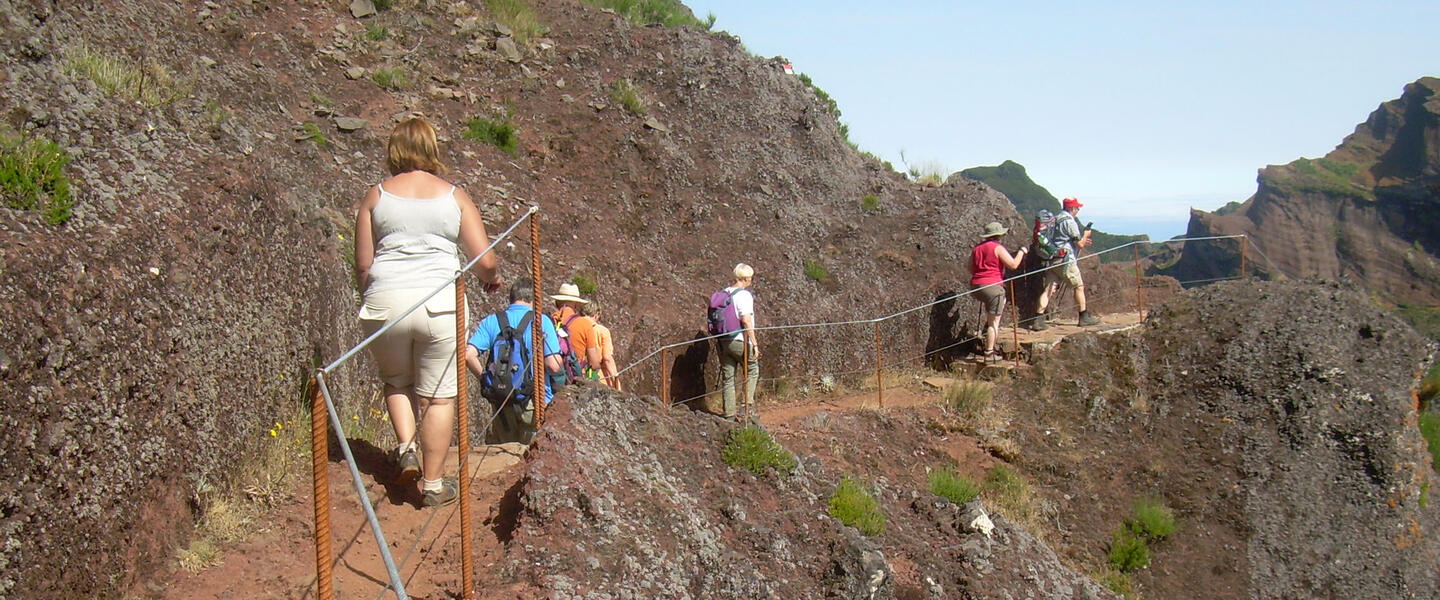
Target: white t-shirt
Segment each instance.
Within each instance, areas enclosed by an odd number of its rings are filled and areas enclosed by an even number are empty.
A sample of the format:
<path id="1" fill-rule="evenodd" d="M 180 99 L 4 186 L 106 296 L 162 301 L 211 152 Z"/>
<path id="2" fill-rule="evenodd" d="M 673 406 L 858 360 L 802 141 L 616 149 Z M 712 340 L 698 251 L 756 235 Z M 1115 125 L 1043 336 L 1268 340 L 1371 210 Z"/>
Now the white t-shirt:
<path id="1" fill-rule="evenodd" d="M 726 287 L 726 291 L 735 290 L 732 296 L 732 302 L 736 309 L 737 315 L 741 317 L 749 315 L 753 317 L 754 313 L 754 295 L 747 289 L 737 289 L 733 287 Z M 734 339 L 743 339 L 744 335 L 743 322 L 741 331 L 739 331 Z"/>

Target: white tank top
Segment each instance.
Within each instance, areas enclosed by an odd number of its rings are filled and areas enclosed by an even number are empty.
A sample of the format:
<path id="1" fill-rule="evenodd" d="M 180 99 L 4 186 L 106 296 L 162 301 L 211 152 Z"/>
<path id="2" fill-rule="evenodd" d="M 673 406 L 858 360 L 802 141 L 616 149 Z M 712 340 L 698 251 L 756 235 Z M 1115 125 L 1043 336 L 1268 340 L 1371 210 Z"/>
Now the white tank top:
<path id="1" fill-rule="evenodd" d="M 398 289 L 433 289 L 451 278 L 462 264 L 458 243 L 461 213 L 454 195 L 454 186 L 444 195 L 424 200 L 396 196 L 378 185 L 380 196 L 372 211 L 372 224 L 376 237 L 376 251 L 365 294 Z"/>

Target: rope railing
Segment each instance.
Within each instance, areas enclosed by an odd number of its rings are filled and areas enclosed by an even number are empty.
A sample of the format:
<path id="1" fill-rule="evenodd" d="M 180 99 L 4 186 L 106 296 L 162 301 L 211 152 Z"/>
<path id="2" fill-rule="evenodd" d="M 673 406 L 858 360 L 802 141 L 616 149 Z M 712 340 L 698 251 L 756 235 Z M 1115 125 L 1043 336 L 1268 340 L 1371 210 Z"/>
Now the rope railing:
<path id="1" fill-rule="evenodd" d="M 391 553 L 348 441 L 326 378 L 340 366 L 357 355 L 377 339 L 436 295 L 454 286 L 457 297 L 456 308 L 457 336 L 456 344 L 457 386 L 465 382 L 464 352 L 467 308 L 464 298 L 464 283 L 459 279 L 524 223 L 531 222 L 532 236 L 539 236 L 535 219 L 540 207 L 532 205 L 529 209 L 449 278 L 399 315 L 388 319 L 383 326 L 326 366 L 315 370 L 314 379 L 317 390 L 316 406 L 312 410 L 312 441 L 316 546 L 317 599 L 330 600 L 334 598 L 328 498 L 328 472 L 324 462 L 328 459 L 328 443 L 321 422 L 327 419 L 334 431 L 366 518 L 371 528 L 390 581 L 388 589 L 393 590 L 397 600 L 408 600 L 396 561 Z M 468 498 L 461 492 L 458 507 L 461 512 L 462 528 L 462 598 L 469 598 L 473 584 L 468 538 Z M 460 469 L 463 474 L 468 469 L 468 426 L 467 415 L 468 395 L 464 387 L 457 388 L 457 414 L 461 433 Z M 538 255 L 538 240 L 532 239 L 532 254 Z M 468 492 L 468 481 L 462 478 L 462 492 Z M 543 343 L 543 336 L 536 335 L 533 340 L 538 344 Z M 540 286 L 539 272 L 535 272 L 535 285 Z M 417 434 L 420 420 L 417 414 Z"/>
<path id="2" fill-rule="evenodd" d="M 939 305 L 975 294 L 974 289 L 966 289 L 928 302 L 875 318 L 839 321 L 806 322 L 799 324 L 767 325 L 763 327 L 756 327 L 754 331 L 797 331 L 801 329 L 851 327 L 855 325 L 879 324 Z M 1146 240 L 1137 240 L 1082 256 L 1075 260 L 1095 260 L 1099 262 L 1100 256 L 1129 249 L 1135 257 L 1136 269 L 1139 269 L 1139 260 L 1152 258 L 1165 250 L 1154 249 L 1140 256 L 1138 246 L 1143 245 L 1158 247 L 1173 243 L 1204 242 L 1208 240 L 1247 239 L 1245 235 L 1225 235 L 1217 236 L 1177 237 L 1159 242 L 1150 242 Z M 661 345 L 638 358 L 619 370 L 618 374 L 626 374 L 660 355 L 661 359 L 661 398 L 668 401 L 668 371 L 664 364 L 668 354 L 676 348 L 684 348 L 725 337 L 732 337 L 734 331 L 727 334 L 708 335 Z M 912 357 L 890 358 L 887 364 L 903 364 L 926 358 L 981 339 L 981 334 L 957 340 Z M 1056 264 L 1011 276 L 1002 280 L 1000 285 L 1008 285 L 1032 276 L 1039 276 L 1052 269 L 1064 268 L 1064 263 Z M 683 404 L 713 396 L 721 390 L 712 390 L 674 401 L 671 404 Z M 1136 304 L 1143 315 L 1143 280 L 1137 271 L 1136 276 Z M 827 371 L 832 376 L 843 376 L 850 374 L 871 373 L 875 368 L 868 366 L 850 371 Z M 1030 324 L 1036 317 L 1021 318 L 1017 316 L 1011 320 L 1015 328 Z M 1181 282 L 1181 285 L 1190 285 L 1238 278 L 1213 278 Z M 1129 292 L 1116 292 L 1115 295 L 1090 296 L 1091 301 L 1103 301 Z M 783 377 L 760 378 L 759 382 L 783 380 Z M 883 391 L 877 389 L 877 395 L 883 399 Z M 1056 298 L 1057 305 L 1062 299 Z"/>

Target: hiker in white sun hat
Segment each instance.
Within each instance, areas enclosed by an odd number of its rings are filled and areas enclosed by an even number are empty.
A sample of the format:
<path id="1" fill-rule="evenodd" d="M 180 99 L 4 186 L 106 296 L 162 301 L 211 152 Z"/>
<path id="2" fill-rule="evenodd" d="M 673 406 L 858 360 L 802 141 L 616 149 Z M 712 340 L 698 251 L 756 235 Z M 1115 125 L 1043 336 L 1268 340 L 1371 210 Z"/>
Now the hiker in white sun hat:
<path id="1" fill-rule="evenodd" d="M 594 329 L 595 319 L 580 314 L 580 308 L 590 301 L 580 296 L 579 286 L 574 283 L 564 283 L 559 286 L 559 293 L 549 296 L 555 302 L 556 312 L 551 315 L 559 327 L 562 359 L 566 376 L 572 382 L 581 382 L 585 368 L 600 369 L 602 359 L 600 343 Z"/>

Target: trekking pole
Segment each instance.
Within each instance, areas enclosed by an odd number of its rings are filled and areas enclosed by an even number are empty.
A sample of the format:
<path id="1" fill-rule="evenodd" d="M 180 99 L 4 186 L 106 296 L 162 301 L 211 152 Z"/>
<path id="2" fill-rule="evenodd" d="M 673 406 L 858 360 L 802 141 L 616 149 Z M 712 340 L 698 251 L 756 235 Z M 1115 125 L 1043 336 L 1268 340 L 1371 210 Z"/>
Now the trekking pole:
<path id="1" fill-rule="evenodd" d="M 316 600 L 334 600 L 330 519 L 329 508 L 328 462 L 327 409 L 318 381 L 312 379 L 314 387 L 311 419 L 314 528 L 316 555 Z"/>
<path id="2" fill-rule="evenodd" d="M 462 581 L 461 598 L 469 600 L 473 587 L 473 574 L 469 493 L 470 489 L 469 464 L 468 458 L 470 449 L 468 376 L 464 348 L 466 341 L 466 320 L 467 312 L 465 278 L 463 274 L 455 280 L 455 301 L 457 389 L 457 416 L 459 435 L 458 460 L 459 480 L 459 500 L 462 570 Z"/>
<path id="3" fill-rule="evenodd" d="M 1009 292 L 1011 301 L 1010 303 L 1012 311 L 1012 337 L 1014 345 L 1015 357 L 1014 359 L 1017 369 L 1019 365 L 1020 349 L 1018 338 L 1018 304 L 1016 301 L 1014 280 L 1009 281 Z"/>
<path id="4" fill-rule="evenodd" d="M 532 259 L 534 316 L 532 326 L 532 394 L 534 427 L 537 433 L 543 422 L 546 396 L 544 360 L 544 336 L 540 309 L 542 294 L 542 277 L 538 214 L 533 212 L 530 216 L 531 257 Z"/>
<path id="5" fill-rule="evenodd" d="M 874 321 L 874 330 L 876 367 L 877 401 L 879 407 L 884 409 L 883 382 L 882 371 L 883 363 L 881 353 L 880 320 Z"/>
<path id="6" fill-rule="evenodd" d="M 1134 258 L 1134 263 L 1137 280 L 1136 296 L 1138 316 L 1143 322 L 1144 316 L 1143 291 L 1142 292 L 1143 284 L 1138 253 L 1138 244 L 1132 247 Z"/>

